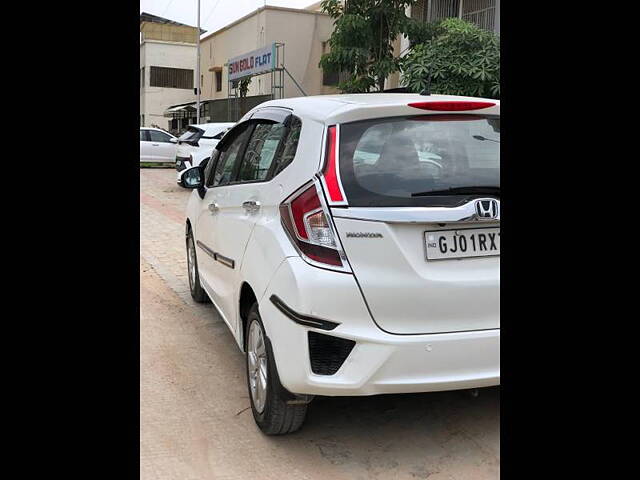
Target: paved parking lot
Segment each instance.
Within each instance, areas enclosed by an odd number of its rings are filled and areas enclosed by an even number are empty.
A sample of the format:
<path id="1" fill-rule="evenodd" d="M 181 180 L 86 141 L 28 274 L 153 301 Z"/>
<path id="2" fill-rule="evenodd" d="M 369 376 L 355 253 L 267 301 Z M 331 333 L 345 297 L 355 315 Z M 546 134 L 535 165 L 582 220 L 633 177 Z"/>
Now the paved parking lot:
<path id="1" fill-rule="evenodd" d="M 284 437 L 266 437 L 255 427 L 249 407 L 243 357 L 213 306 L 194 303 L 189 294 L 184 246 L 184 212 L 189 193 L 175 184 L 175 169 L 140 169 L 140 299 L 141 303 L 140 408 L 141 479 L 199 479 L 393 479 L 468 480 L 497 479 L 500 473 L 499 388 L 483 389 L 477 399 L 459 392 L 348 398 L 316 398 L 310 407 L 306 423 L 300 432 Z"/>

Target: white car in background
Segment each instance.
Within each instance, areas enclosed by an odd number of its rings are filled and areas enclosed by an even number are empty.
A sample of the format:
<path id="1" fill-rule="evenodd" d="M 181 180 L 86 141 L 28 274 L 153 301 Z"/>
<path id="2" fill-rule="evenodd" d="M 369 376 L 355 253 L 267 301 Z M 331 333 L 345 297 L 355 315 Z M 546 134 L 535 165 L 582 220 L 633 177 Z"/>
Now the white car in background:
<path id="1" fill-rule="evenodd" d="M 158 128 L 150 127 L 140 127 L 140 163 L 171 163 L 175 161 L 177 146 L 177 138 L 169 133 Z"/>
<path id="2" fill-rule="evenodd" d="M 206 158 L 210 156 L 215 146 L 224 135 L 235 123 L 222 122 L 222 123 L 193 124 L 188 126 L 187 131 L 182 134 L 178 139 L 178 147 L 176 151 L 175 161 L 175 165 L 177 172 L 177 182 L 180 183 L 182 173 L 188 168 L 198 165 Z"/>
<path id="3" fill-rule="evenodd" d="M 211 299 L 246 357 L 248 393 L 255 422 L 266 434 L 284 434 L 300 428 L 313 395 L 346 396 L 422 392 L 477 388 L 500 384 L 500 101 L 456 96 L 381 93 L 293 98 L 268 101 L 250 111 L 222 139 L 206 164 L 185 170 L 182 186 L 194 189 L 188 203 L 185 229 L 189 283 L 192 297 L 200 303 Z"/>

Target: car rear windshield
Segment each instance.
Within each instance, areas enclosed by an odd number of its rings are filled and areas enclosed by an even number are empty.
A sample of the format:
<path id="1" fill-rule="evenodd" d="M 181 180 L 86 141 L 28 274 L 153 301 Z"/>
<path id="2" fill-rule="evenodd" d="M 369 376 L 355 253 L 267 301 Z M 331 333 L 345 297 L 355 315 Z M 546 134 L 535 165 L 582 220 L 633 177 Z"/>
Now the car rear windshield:
<path id="1" fill-rule="evenodd" d="M 178 139 L 179 141 L 186 142 L 194 142 L 200 139 L 204 132 L 204 131 L 198 128 L 194 127 L 189 127 Z"/>
<path id="2" fill-rule="evenodd" d="M 465 202 L 471 196 L 487 196 L 486 192 L 499 196 L 500 178 L 500 121 L 498 116 L 482 116 L 466 114 L 448 114 L 376 119 L 343 124 L 340 125 L 340 177 L 350 206 L 454 206 Z M 485 194 L 473 194 L 476 190 Z"/>

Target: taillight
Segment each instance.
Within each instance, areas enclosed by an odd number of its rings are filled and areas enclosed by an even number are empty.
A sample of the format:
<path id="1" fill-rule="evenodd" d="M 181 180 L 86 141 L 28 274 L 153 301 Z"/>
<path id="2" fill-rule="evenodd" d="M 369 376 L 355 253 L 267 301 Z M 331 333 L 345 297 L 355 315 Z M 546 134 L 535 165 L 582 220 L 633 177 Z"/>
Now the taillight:
<path id="1" fill-rule="evenodd" d="M 334 125 L 327 128 L 327 140 L 325 152 L 325 160 L 321 178 L 327 194 L 328 200 L 331 205 L 347 205 L 346 199 L 341 187 L 339 175 L 337 156 L 337 127 Z"/>
<path id="2" fill-rule="evenodd" d="M 341 250 L 327 210 L 322 203 L 316 183 L 312 183 L 296 192 L 282 203 L 279 208 L 283 225 L 290 238 L 306 260 L 313 265 L 336 267 L 340 270 L 349 270 L 342 258 Z"/>
<path id="3" fill-rule="evenodd" d="M 419 102 L 409 103 L 408 106 L 424 110 L 439 111 L 465 111 L 483 109 L 495 106 L 495 103 L 491 102 L 456 101 L 436 101 L 432 102 Z"/>

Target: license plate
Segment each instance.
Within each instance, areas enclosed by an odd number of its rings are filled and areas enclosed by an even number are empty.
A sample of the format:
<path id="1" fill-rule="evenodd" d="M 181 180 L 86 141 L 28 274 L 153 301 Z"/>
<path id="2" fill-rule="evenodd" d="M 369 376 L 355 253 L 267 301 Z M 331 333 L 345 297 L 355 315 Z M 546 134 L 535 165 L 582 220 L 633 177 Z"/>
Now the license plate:
<path id="1" fill-rule="evenodd" d="M 426 245 L 426 256 L 427 260 L 433 260 L 453 258 L 492 256 L 500 255 L 500 228 L 480 228 L 478 229 L 466 229 L 439 231 L 426 231 L 424 234 Z"/>

